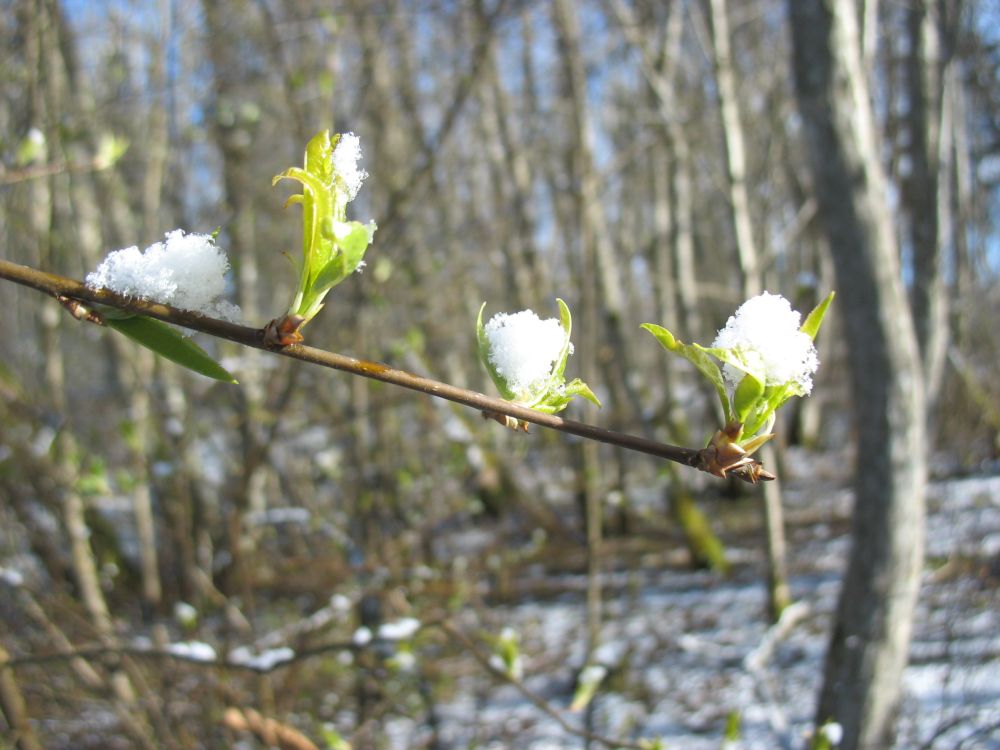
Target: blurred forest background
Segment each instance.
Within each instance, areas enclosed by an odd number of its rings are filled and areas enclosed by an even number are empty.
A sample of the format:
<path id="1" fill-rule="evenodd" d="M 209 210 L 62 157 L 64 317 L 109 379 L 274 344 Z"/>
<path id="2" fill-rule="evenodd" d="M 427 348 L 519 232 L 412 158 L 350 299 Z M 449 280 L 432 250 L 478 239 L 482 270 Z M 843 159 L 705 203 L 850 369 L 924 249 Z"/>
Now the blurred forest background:
<path id="1" fill-rule="evenodd" d="M 705 623 L 687 619 L 645 654 L 614 627 L 637 607 L 656 620 L 672 605 L 640 593 L 654 586 L 757 591 L 739 617 L 768 626 L 763 504 L 789 508 L 792 598 L 812 588 L 794 529 L 820 524 L 833 542 L 847 539 L 855 447 L 849 358 L 863 343 L 836 302 L 818 341 L 821 364 L 813 396 L 785 409 L 768 466 L 780 476 L 769 496 L 636 454 L 536 428 L 519 436 L 447 402 L 198 337 L 240 379 L 240 387 L 216 384 L 165 362 L 104 329 L 78 322 L 41 294 L 0 282 L 0 615 L 6 747 L 222 747 L 287 730 L 274 746 L 337 745 L 339 735 L 357 747 L 581 747 L 601 741 L 535 723 L 553 718 L 533 708 L 515 723 L 485 711 L 498 694 L 509 712 L 529 700 L 479 661 L 529 602 L 535 629 L 520 636 L 535 692 L 581 733 L 635 737 L 701 735 L 718 748 L 735 702 L 720 701 L 710 679 L 694 705 L 668 711 L 662 693 L 687 691 L 674 661 L 667 688 L 637 678 L 655 657 L 692 651 L 679 636 Z M 557 295 L 573 309 L 575 352 L 566 374 L 591 384 L 605 408 L 574 403 L 566 416 L 695 448 L 721 425 L 694 368 L 671 359 L 638 324 L 652 321 L 706 345 L 746 296 L 767 288 L 807 311 L 846 278 L 836 274 L 796 97 L 790 7 L 780 0 L 246 0 L 242 1 L 2 0 L 0 18 L 0 257 L 80 279 L 111 249 L 158 242 L 168 230 L 214 231 L 231 258 L 233 297 L 253 326 L 285 311 L 294 287 L 301 217 L 271 177 L 300 162 L 306 141 L 324 127 L 360 135 L 368 178 L 349 217 L 379 224 L 365 270 L 337 288 L 307 332 L 309 343 L 492 394 L 474 347 L 475 313 L 531 309 L 555 317 Z M 881 165 L 900 279 L 911 299 L 929 412 L 926 466 L 933 481 L 996 473 L 1000 448 L 998 185 L 1000 178 L 1000 7 L 994 1 L 836 2 L 856 15 L 861 69 L 874 102 L 874 161 Z M 966 584 L 975 602 L 996 595 L 998 559 L 976 546 L 958 562 L 950 549 L 928 561 Z M 624 638 L 597 699 L 581 715 L 565 714 L 578 668 Z M 831 614 L 827 605 L 805 664 L 806 707 L 792 717 L 793 730 L 811 721 Z M 414 639 L 377 638 L 368 649 L 356 633 L 411 617 L 425 624 Z M 979 531 L 999 525 L 997 496 L 979 496 Z M 725 561 L 698 544 L 706 519 L 729 553 Z M 835 592 L 847 550 L 842 543 L 826 571 Z M 766 732 L 792 731 L 758 716 Z"/>

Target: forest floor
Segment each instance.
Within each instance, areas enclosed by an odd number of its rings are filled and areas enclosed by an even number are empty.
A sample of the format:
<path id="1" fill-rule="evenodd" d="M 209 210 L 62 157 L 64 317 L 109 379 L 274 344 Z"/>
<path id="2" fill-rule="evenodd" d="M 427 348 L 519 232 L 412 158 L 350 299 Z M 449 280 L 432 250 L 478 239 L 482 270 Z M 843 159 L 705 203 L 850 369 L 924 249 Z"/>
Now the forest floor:
<path id="1" fill-rule="evenodd" d="M 271 568 L 273 585 L 259 590 L 257 626 L 256 661 L 289 659 L 285 666 L 233 670 L 247 635 L 233 636 L 220 615 L 206 616 L 196 632 L 184 633 L 173 624 L 170 651 L 184 659 L 142 659 L 158 708 L 188 738 L 180 747 L 258 747 L 249 738 L 223 729 L 218 719 L 227 705 L 256 706 L 316 737 L 324 724 L 350 736 L 359 724 L 375 727 L 371 743 L 354 733 L 354 747 L 449 750 L 560 750 L 587 745 L 509 683 L 491 674 L 433 621 L 443 616 L 481 645 L 507 627 L 519 634 L 524 687 L 546 701 L 569 726 L 622 740 L 661 738 L 667 750 L 769 750 L 806 748 L 822 673 L 823 661 L 848 548 L 851 496 L 839 480 L 796 456 L 799 475 L 783 471 L 793 604 L 777 627 L 768 627 L 759 506 L 753 497 L 699 501 L 726 543 L 730 574 L 690 570 L 676 534 L 662 519 L 663 489 L 649 491 L 646 503 L 630 498 L 638 527 L 607 539 L 603 570 L 603 623 L 594 659 L 609 671 L 587 711 L 568 712 L 587 646 L 586 563 L 582 539 L 550 539 L 518 559 L 525 529 L 515 517 L 477 527 L 464 521 L 434 532 L 434 565 L 417 570 L 400 561 L 396 578 L 383 585 L 410 600 L 401 611 L 426 623 L 417 639 L 359 649 L 353 608 L 359 608 L 357 571 L 335 568 L 331 540 L 321 533 L 307 543 L 298 533 L 318 528 L 305 509 L 273 509 L 274 541 L 294 539 L 295 557 L 262 548 L 256 558 L 261 569 Z M 900 718 L 898 748 L 1000 750 L 1000 474 L 935 481 L 928 492 L 927 558 Z M 47 748 L 130 748 L 107 701 L 83 694 L 64 663 L 42 664 L 18 672 Z M 0 602 L 18 653 L 48 653 L 52 645 L 19 615 L 13 600 Z M 375 721 L 359 721 L 357 690 L 363 680 L 374 682 Z M 740 740 L 727 746 L 723 739 L 728 717 L 736 712 L 741 718 Z M 150 639 L 122 623 L 137 648 L 148 648 Z M 314 655 L 295 661 L 298 649 L 313 648 Z M 421 575 L 441 587 L 421 589 Z M 505 553 L 513 556 L 494 566 L 489 560 Z M 456 596 L 462 574 L 469 590 Z M 273 567 L 300 559 L 295 569 Z M 502 527 L 516 525 L 507 541 Z"/>
<path id="2" fill-rule="evenodd" d="M 768 629 L 759 539 L 727 539 L 727 551 L 735 569 L 728 577 L 665 568 L 655 553 L 610 565 L 604 584 L 604 624 L 595 660 L 608 667 L 608 676 L 587 714 L 564 714 L 571 722 L 605 736 L 624 738 L 662 738 L 667 748 L 720 750 L 728 714 L 739 712 L 742 730 L 739 742 L 724 747 L 767 750 L 805 747 L 815 709 L 827 642 L 848 547 L 849 492 L 794 479 L 784 488 L 794 604 L 780 627 Z M 930 489 L 926 565 L 900 716 L 898 748 L 1000 748 L 1000 476 L 937 481 Z M 508 593 L 508 603 L 466 617 L 468 628 L 514 628 L 520 635 L 526 686 L 564 712 L 570 702 L 586 646 L 585 576 L 536 564 L 519 579 L 533 594 Z M 533 706 L 515 687 L 472 672 L 458 680 L 452 698 L 438 707 L 438 739 L 443 747 L 559 749 L 586 746 Z M 387 727 L 396 747 L 416 747 L 427 741 L 428 727 L 398 718 Z"/>

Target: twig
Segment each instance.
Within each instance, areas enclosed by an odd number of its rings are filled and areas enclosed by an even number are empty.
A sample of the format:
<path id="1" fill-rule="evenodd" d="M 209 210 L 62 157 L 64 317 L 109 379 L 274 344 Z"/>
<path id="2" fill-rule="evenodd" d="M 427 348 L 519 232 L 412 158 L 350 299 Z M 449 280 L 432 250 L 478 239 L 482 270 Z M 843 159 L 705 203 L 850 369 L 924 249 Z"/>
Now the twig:
<path id="1" fill-rule="evenodd" d="M 132 298 L 106 290 L 94 290 L 75 280 L 0 259 L 0 277 L 56 297 L 104 305 L 147 316 L 224 339 L 284 356 L 388 383 L 459 403 L 489 414 L 499 414 L 559 431 L 640 452 L 703 470 L 708 460 L 703 450 L 675 446 L 547 414 L 507 401 L 420 376 L 379 363 L 359 359 L 299 344 L 276 348 L 265 344 L 262 330 L 207 317 L 200 314 L 153 302 Z"/>
<path id="2" fill-rule="evenodd" d="M 222 723 L 227 727 L 236 731 L 244 731 L 252 733 L 268 746 L 278 748 L 282 750 L 318 750 L 318 746 L 296 729 L 277 720 L 264 716 L 252 708 L 241 709 L 234 707 L 229 707 L 223 714 Z"/>
<path id="3" fill-rule="evenodd" d="M 561 713 L 548 702 L 529 688 L 521 681 L 504 671 L 494 666 L 487 655 L 461 630 L 446 620 L 437 624 L 451 638 L 465 649 L 480 665 L 494 676 L 510 684 L 525 698 L 541 711 L 551 718 L 566 732 L 589 742 L 597 742 L 609 748 L 625 748 L 629 750 L 649 750 L 647 744 L 606 737 L 577 727 L 568 722 Z"/>

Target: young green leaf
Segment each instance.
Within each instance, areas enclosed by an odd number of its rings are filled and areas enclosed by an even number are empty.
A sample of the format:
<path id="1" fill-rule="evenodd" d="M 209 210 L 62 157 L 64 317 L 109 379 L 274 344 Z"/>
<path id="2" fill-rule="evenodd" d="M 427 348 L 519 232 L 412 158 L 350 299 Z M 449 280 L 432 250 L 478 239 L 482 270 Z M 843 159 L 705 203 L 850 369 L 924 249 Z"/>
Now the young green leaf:
<path id="1" fill-rule="evenodd" d="M 602 404 L 588 385 L 577 377 L 565 386 L 565 393 L 571 398 L 577 396 L 583 397 L 600 408 Z"/>
<path id="2" fill-rule="evenodd" d="M 831 291 L 824 300 L 811 311 L 799 329 L 808 335 L 813 339 L 816 337 L 827 311 L 835 296 L 835 292 Z"/>
<path id="3" fill-rule="evenodd" d="M 642 324 L 642 328 L 650 332 L 667 350 L 675 353 L 687 359 L 712 383 L 715 388 L 724 412 L 726 422 L 732 421 L 734 416 L 723 377 L 720 368 L 703 347 L 685 344 L 674 337 L 670 331 L 656 324 L 647 323 Z"/>
<path id="4" fill-rule="evenodd" d="M 489 341 L 486 335 L 483 320 L 483 313 L 486 306 L 486 302 L 484 302 L 480 309 L 476 325 L 476 333 L 479 357 L 494 383 L 504 399 L 513 400 L 516 398 L 516 394 L 510 389 L 505 379 L 497 373 L 495 367 L 490 360 L 489 355 L 491 350 Z"/>
<path id="5" fill-rule="evenodd" d="M 142 316 L 134 316 L 121 319 L 106 319 L 106 324 L 110 327 L 164 357 L 208 377 L 237 385 L 238 381 L 233 376 L 207 354 L 202 348 L 170 326 L 158 320 Z"/>
<path id="6" fill-rule="evenodd" d="M 569 710 L 574 713 L 582 710 L 590 703 L 607 674 L 607 668 L 598 664 L 591 664 L 582 669 L 578 677 L 578 682 Z"/>
<path id="7" fill-rule="evenodd" d="M 565 332 L 565 341 L 553 371 L 554 380 L 557 382 L 562 382 L 571 347 L 571 341 L 572 321 L 570 311 L 567 305 L 561 298 L 556 298 L 560 313 L 560 323 Z"/>
<path id="8" fill-rule="evenodd" d="M 733 404 L 737 421 L 744 422 L 758 403 L 765 390 L 764 383 L 753 375 L 747 374 L 742 379 L 735 390 L 733 397 Z"/>

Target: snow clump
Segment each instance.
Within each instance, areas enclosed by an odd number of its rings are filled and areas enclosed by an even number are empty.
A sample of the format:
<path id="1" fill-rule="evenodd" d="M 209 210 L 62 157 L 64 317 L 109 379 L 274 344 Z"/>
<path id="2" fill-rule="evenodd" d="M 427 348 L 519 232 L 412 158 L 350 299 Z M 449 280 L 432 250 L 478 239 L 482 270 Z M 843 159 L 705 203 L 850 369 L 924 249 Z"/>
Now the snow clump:
<path id="1" fill-rule="evenodd" d="M 815 347 L 810 336 L 799 330 L 801 316 L 784 297 L 766 292 L 745 302 L 727 322 L 712 344 L 712 348 L 731 349 L 755 373 L 763 373 L 766 378 L 765 386 L 782 385 L 795 382 L 802 395 L 808 395 L 812 388 L 812 375 L 816 372 L 819 363 Z M 727 362 L 723 368 L 724 376 L 731 387 L 735 388 L 746 373 Z"/>
<path id="2" fill-rule="evenodd" d="M 168 644 L 166 651 L 178 657 L 193 661 L 204 662 L 208 663 L 216 661 L 217 656 L 214 648 L 209 644 L 198 641 L 186 641 Z"/>
<path id="3" fill-rule="evenodd" d="M 358 162 L 362 156 L 359 137 L 352 133 L 341 134 L 338 142 L 333 151 L 333 170 L 342 181 L 347 195 L 347 202 L 351 201 L 355 198 L 368 174 L 364 169 L 358 169 Z"/>
<path id="4" fill-rule="evenodd" d="M 124 295 L 161 303 L 238 323 L 241 313 L 239 307 L 225 299 L 225 276 L 230 266 L 225 252 L 216 246 L 212 236 L 204 234 L 185 234 L 183 230 L 177 229 L 166 234 L 165 241 L 156 243 L 141 251 L 135 246 L 111 252 L 97 268 L 85 278 L 87 286 L 93 289 L 107 289 Z"/>
<path id="5" fill-rule="evenodd" d="M 512 314 L 502 313 L 495 314 L 483 328 L 489 344 L 489 360 L 497 372 L 507 383 L 511 391 L 519 395 L 528 395 L 544 387 L 551 376 L 553 365 L 559 360 L 568 335 L 558 319 L 552 318 L 542 321 L 531 309 Z M 568 351 L 572 355 L 573 348 L 571 343 Z"/>
<path id="6" fill-rule="evenodd" d="M 259 654 L 254 654 L 249 647 L 241 646 L 232 650 L 229 655 L 229 663 L 235 665 L 263 672 L 269 671 L 282 664 L 290 662 L 295 659 L 295 653 L 292 648 L 285 646 L 267 650 Z"/>
<path id="7" fill-rule="evenodd" d="M 392 641 L 409 639 L 420 629 L 421 625 L 420 621 L 415 618 L 409 617 L 390 622 L 384 623 L 378 629 L 378 638 Z"/>

